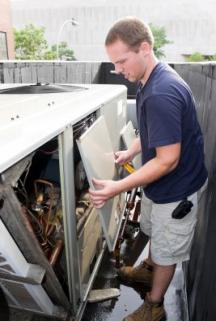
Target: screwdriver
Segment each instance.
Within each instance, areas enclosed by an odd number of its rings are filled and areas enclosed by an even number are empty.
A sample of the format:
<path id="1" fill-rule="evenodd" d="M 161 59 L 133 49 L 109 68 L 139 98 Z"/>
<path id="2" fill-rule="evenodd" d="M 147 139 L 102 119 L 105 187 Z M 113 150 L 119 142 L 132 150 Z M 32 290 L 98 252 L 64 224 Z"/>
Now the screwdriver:
<path id="1" fill-rule="evenodd" d="M 134 171 L 135 173 L 135 170 L 133 166 L 132 164 L 131 166 L 131 164 L 127 162 L 122 165 L 125 170 L 129 173 L 132 174 Z"/>
<path id="2" fill-rule="evenodd" d="M 131 174 L 131 172 L 132 174 L 135 170 L 133 166 L 133 165 L 128 162 L 124 163 L 122 166 L 127 172 Z M 114 152 L 114 158 L 116 159 L 117 156 Z"/>

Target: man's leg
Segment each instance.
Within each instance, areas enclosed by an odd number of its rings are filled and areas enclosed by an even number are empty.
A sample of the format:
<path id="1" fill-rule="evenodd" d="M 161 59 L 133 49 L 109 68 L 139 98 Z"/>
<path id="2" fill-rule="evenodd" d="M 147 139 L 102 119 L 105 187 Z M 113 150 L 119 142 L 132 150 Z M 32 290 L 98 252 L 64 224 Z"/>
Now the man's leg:
<path id="1" fill-rule="evenodd" d="M 172 211 L 178 206 L 179 202 L 175 202 L 166 204 L 159 204 L 153 203 L 151 213 L 151 233 L 150 235 L 151 239 L 149 255 L 146 262 L 153 267 L 152 280 L 152 288 L 145 298 L 145 302 L 136 310 L 125 318 L 124 321 L 161 321 L 165 316 L 165 312 L 163 304 L 163 298 L 172 279 L 174 274 L 177 262 L 182 262 L 189 259 L 190 252 L 197 215 L 197 193 L 195 193 L 187 198 L 193 203 L 193 207 L 190 213 L 181 220 L 176 220 L 172 218 Z M 145 232 L 146 225 L 143 223 L 143 231 Z"/>
<path id="2" fill-rule="evenodd" d="M 153 277 L 152 288 L 149 294 L 150 298 L 151 298 L 152 302 L 160 302 L 163 298 L 166 292 L 175 272 L 176 267 L 176 263 L 175 265 L 163 266 L 156 264 L 152 261 L 151 255 L 150 244 L 151 246 L 151 242 L 150 240 L 148 257 L 145 261 L 150 265 L 153 266 Z"/>
<path id="3" fill-rule="evenodd" d="M 154 263 L 151 258 L 151 252 L 149 247 L 149 256 L 145 261 L 153 267 L 153 279 L 152 288 L 150 292 L 146 295 L 144 304 L 143 304 L 135 311 L 124 319 L 124 321 L 160 321 L 165 319 L 165 312 L 164 308 L 163 303 L 164 296 L 171 281 L 173 277 L 175 271 L 176 265 L 164 266 L 159 265 Z"/>
<path id="4" fill-rule="evenodd" d="M 162 301 L 170 283 L 173 277 L 175 271 L 176 265 L 167 266 L 163 266 L 155 264 L 154 263 L 153 282 L 152 288 L 149 294 L 149 296 L 152 302 L 158 302 Z"/>
<path id="5" fill-rule="evenodd" d="M 166 314 L 164 309 L 163 300 L 165 294 L 174 274 L 176 265 L 166 266 L 162 266 L 155 264 L 152 266 L 154 267 L 153 280 L 153 285 L 151 291 L 147 293 L 144 303 L 136 310 L 132 313 L 126 317 L 125 317 L 123 321 L 161 321 L 166 319 Z M 150 257 L 148 263 L 152 262 Z"/>

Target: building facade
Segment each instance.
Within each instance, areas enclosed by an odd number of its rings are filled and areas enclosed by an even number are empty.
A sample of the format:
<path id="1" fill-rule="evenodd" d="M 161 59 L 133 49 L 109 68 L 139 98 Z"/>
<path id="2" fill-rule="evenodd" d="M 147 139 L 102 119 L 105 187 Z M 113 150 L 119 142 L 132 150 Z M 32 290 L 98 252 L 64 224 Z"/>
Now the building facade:
<path id="1" fill-rule="evenodd" d="M 106 34 L 113 22 L 122 17 L 130 15 L 136 16 L 156 26 L 165 28 L 167 37 L 172 42 L 164 47 L 165 60 L 171 62 L 180 61 L 184 61 L 186 56 L 196 52 L 200 52 L 205 55 L 212 55 L 216 53 L 216 22 L 215 18 L 216 4 L 215 0 L 206 0 L 204 4 L 202 0 L 168 0 L 164 1 L 158 0 L 73 0 L 63 0 L 59 1 L 47 0 L 11 0 L 14 26 L 19 29 L 30 23 L 40 27 L 45 27 L 45 35 L 49 45 L 56 44 L 58 37 L 58 33 L 64 21 L 73 18 L 80 24 L 78 26 L 74 26 L 69 23 L 64 26 L 59 41 L 66 41 L 70 47 L 74 50 L 75 56 L 78 60 L 89 61 L 105 61 L 108 59 L 104 49 L 104 41 Z"/>
<path id="2" fill-rule="evenodd" d="M 15 55 L 14 51 L 13 32 L 12 24 L 11 9 L 11 5 L 10 0 L 0 0 L 0 60 L 3 60 L 14 59 Z"/>

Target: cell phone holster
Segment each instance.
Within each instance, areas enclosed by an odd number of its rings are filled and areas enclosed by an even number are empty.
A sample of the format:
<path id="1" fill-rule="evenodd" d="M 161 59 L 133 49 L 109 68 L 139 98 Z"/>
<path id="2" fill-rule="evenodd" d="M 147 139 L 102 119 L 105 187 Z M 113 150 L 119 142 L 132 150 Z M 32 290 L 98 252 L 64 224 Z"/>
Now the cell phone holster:
<path id="1" fill-rule="evenodd" d="M 186 200 L 181 201 L 178 205 L 174 210 L 172 213 L 172 218 L 176 219 L 180 219 L 184 217 L 190 212 L 192 207 L 193 207 L 193 203 L 190 201 L 186 199 Z"/>

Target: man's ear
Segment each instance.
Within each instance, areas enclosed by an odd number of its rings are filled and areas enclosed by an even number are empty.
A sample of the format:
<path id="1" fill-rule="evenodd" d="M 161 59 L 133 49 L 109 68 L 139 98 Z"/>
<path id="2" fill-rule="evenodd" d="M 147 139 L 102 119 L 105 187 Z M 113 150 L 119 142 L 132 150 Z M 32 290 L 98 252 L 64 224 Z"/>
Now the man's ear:
<path id="1" fill-rule="evenodd" d="M 140 50 L 142 51 L 144 55 L 148 55 L 151 51 L 152 47 L 148 42 L 144 41 L 143 41 L 140 46 Z"/>

